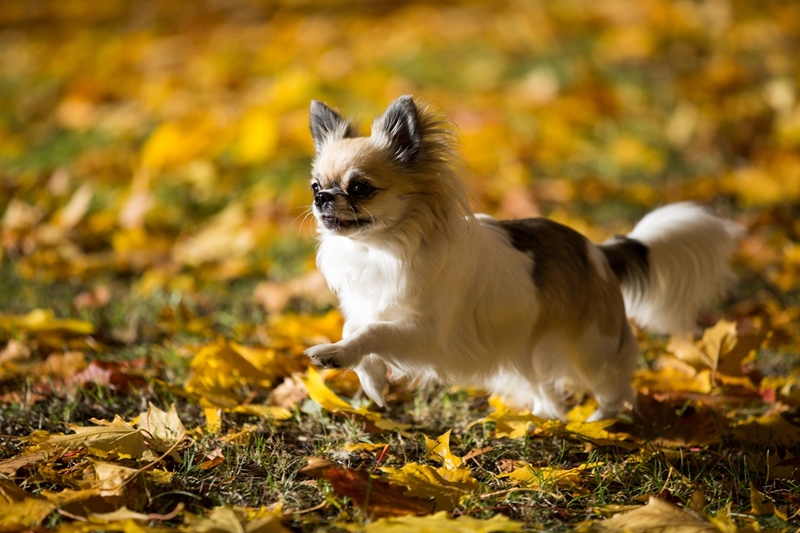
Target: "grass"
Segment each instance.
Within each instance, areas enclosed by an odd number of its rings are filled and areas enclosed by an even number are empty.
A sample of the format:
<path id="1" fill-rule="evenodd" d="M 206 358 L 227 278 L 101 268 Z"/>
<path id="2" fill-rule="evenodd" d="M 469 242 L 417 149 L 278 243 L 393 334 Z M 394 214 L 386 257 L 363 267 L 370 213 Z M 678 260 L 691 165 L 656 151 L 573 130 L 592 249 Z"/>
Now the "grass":
<path id="1" fill-rule="evenodd" d="M 499 512 L 538 530 L 567 531 L 584 522 L 602 519 L 614 510 L 642 504 L 652 495 L 711 516 L 722 513 L 750 522 L 750 483 L 767 495 L 777 508 L 797 509 L 799 484 L 793 479 L 769 479 L 769 456 L 761 449 L 728 440 L 712 445 L 662 449 L 647 447 L 631 450 L 612 445 L 599 446 L 570 434 L 512 439 L 495 439 L 493 423 L 469 425 L 491 412 L 485 396 L 474 392 L 433 385 L 408 388 L 397 384 L 386 417 L 412 425 L 412 436 L 371 434 L 359 419 L 330 414 L 308 399 L 293 407 L 291 419 L 278 424 L 242 414 L 225 414 L 220 434 L 197 433 L 184 451 L 182 462 L 166 464 L 173 475 L 170 484 L 147 486 L 149 512 L 166 514 L 180 504 L 193 514 L 220 505 L 251 507 L 271 506 L 278 502 L 293 513 L 285 523 L 295 531 L 312 531 L 339 523 L 369 521 L 363 511 L 324 480 L 314 480 L 298 473 L 308 456 L 330 458 L 349 468 L 373 470 L 377 463 L 376 453 L 344 451 L 344 444 L 359 442 L 388 443 L 388 451 L 379 466 L 401 467 L 410 462 L 426 462 L 423 434 L 433 438 L 452 428 L 451 451 L 461 457 L 480 449 L 467 463 L 474 477 L 483 484 L 482 492 L 465 499 L 453 514 L 485 519 Z M 112 297 L 108 305 L 92 309 L 75 309 L 74 298 L 92 285 L 82 282 L 51 282 L 19 279 L 7 257 L 2 263 L 3 305 L 12 314 L 39 307 L 53 309 L 61 316 L 76 316 L 100 325 L 103 348 L 91 356 L 118 365 L 138 360 L 147 362 L 123 388 L 90 384 L 71 388 L 53 379 L 44 383 L 29 375 L 0 382 L 0 394 L 18 392 L 21 403 L 4 403 L 0 409 L 1 458 L 15 457 L 26 447 L 16 438 L 37 431 L 64 432 L 69 424 L 86 425 L 90 419 L 133 418 L 151 403 L 164 408 L 175 402 L 183 422 L 188 428 L 202 428 L 206 421 L 196 399 L 186 395 L 180 386 L 189 374 L 189 357 L 181 347 L 196 344 L 218 335 L 248 343 L 258 341 L 250 332 L 269 319 L 251 297 L 257 279 L 243 279 L 227 285 L 211 285 L 196 294 L 158 292 L 143 298 L 128 290 L 125 280 L 109 278 L 94 281 L 111 286 Z M 501 475 L 520 461 L 538 467 L 577 468 L 589 464 L 573 486 L 543 477 L 535 490 L 515 488 Z M 72 486 L 68 476 L 43 478 L 35 469 L 21 470 L 16 477 L 28 491 L 59 490 Z M 762 349 L 758 364 L 766 376 L 797 369 L 797 354 Z M 799 524 L 796 516 L 785 523 L 775 516 L 757 518 L 760 527 L 775 528 Z M 209 326 L 199 331 L 187 330 L 181 316 L 207 317 Z M 225 459 L 210 470 L 201 465 L 218 449 Z M 675 410 L 688 421 L 694 412 L 689 402 Z M 774 453 L 800 455 L 797 444 L 770 451 Z M 267 391 L 248 388 L 256 402 L 264 401 Z M 647 345 L 658 353 L 661 341 L 653 338 Z M 61 465 L 68 472 L 71 461 Z"/>

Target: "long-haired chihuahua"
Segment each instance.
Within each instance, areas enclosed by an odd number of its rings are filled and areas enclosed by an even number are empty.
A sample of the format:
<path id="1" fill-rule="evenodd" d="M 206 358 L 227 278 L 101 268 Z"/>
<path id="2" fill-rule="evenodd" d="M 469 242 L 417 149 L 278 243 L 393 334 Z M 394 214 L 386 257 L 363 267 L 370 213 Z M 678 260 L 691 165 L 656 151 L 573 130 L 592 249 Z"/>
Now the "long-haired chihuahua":
<path id="1" fill-rule="evenodd" d="M 485 214 L 473 214 L 457 169 L 456 138 L 446 117 L 408 96 L 401 96 L 374 120 L 370 137 L 359 136 L 354 125 L 320 101 L 311 103 L 311 127 L 316 153 L 312 169 L 313 212 L 318 223 L 317 265 L 339 300 L 345 321 L 342 341 L 312 347 L 305 352 L 316 366 L 354 369 L 367 396 L 382 407 L 389 371 L 393 380 L 406 376 L 485 388 L 544 418 L 564 418 L 569 395 L 591 393 L 599 405 L 590 420 L 614 417 L 623 406 L 635 402 L 630 380 L 637 361 L 637 344 L 627 319 L 658 333 L 691 331 L 699 308 L 716 295 L 732 277 L 728 264 L 741 228 L 691 203 L 670 204 L 646 215 L 628 235 L 595 245 L 572 229 L 546 219 L 497 220 Z"/>

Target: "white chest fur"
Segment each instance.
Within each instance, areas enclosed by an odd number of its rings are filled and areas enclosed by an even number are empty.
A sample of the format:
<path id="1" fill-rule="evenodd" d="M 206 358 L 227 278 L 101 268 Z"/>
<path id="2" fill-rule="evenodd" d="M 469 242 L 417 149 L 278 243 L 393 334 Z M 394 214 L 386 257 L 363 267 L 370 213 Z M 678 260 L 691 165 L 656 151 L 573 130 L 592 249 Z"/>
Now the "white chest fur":
<path id="1" fill-rule="evenodd" d="M 325 277 L 331 289 L 339 298 L 342 311 L 347 321 L 357 325 L 377 320 L 388 320 L 397 314 L 397 308 L 404 302 L 406 285 L 402 261 L 392 253 L 345 237 L 325 236 L 320 243 L 317 258 L 318 267 Z"/>

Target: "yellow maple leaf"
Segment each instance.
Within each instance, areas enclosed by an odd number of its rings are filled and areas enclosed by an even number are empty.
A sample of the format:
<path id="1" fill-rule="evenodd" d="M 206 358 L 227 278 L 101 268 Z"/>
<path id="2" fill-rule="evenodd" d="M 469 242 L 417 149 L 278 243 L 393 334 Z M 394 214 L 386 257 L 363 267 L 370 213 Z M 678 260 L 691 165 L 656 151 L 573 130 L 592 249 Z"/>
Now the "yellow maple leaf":
<path id="1" fill-rule="evenodd" d="M 19 526 L 32 527 L 38 526 L 51 512 L 55 510 L 56 506 L 45 498 L 31 494 L 18 487 L 10 481 L 0 480 L 0 527 L 16 530 Z"/>
<path id="2" fill-rule="evenodd" d="M 661 357 L 656 362 L 655 369 L 642 369 L 635 372 L 632 380 L 634 388 L 648 394 L 654 391 L 672 391 L 691 392 L 703 394 L 707 394 L 712 391 L 711 376 L 711 370 L 707 369 L 699 371 L 689 364 L 673 357 Z"/>
<path id="3" fill-rule="evenodd" d="M 353 524 L 337 524 L 337 526 L 352 532 L 365 533 L 465 533 L 516 532 L 522 530 L 523 524 L 514 521 L 502 515 L 497 515 L 487 520 L 476 519 L 469 516 L 462 516 L 454 519 L 444 510 L 431 515 L 420 517 L 408 516 L 380 519 L 365 525 Z"/>
<path id="4" fill-rule="evenodd" d="M 750 491 L 751 507 L 750 514 L 757 516 L 772 515 L 775 511 L 774 504 L 768 500 L 766 496 L 758 490 L 754 483 L 751 480 L 749 484 Z"/>
<path id="5" fill-rule="evenodd" d="M 478 489 L 479 485 L 467 468 L 449 469 L 445 467 L 435 468 L 417 463 L 408 463 L 401 468 L 387 467 L 381 467 L 381 471 L 385 473 L 391 483 L 405 486 L 408 490 L 404 493 L 408 496 L 424 498 L 431 498 L 435 500 L 437 509 L 451 511 L 458 505 L 462 498 L 467 497 Z"/>
<path id="6" fill-rule="evenodd" d="M 496 477 L 501 478 L 507 478 L 516 485 L 522 485 L 532 488 L 545 488 L 549 485 L 554 485 L 560 488 L 573 489 L 580 493 L 584 493 L 589 492 L 581 485 L 581 475 L 588 470 L 597 466 L 602 466 L 603 463 L 587 463 L 571 469 L 565 469 L 557 466 L 537 467 L 526 463 L 510 472 L 501 474 Z"/>
<path id="7" fill-rule="evenodd" d="M 547 425 L 548 422 L 533 415 L 528 411 L 513 411 L 497 396 L 491 396 L 488 401 L 489 405 L 495 409 L 485 417 L 470 423 L 468 427 L 482 423 L 495 423 L 495 428 L 494 435 L 498 438 L 503 438 L 505 437 L 514 439 L 526 436 L 532 426 Z"/>
<path id="8" fill-rule="evenodd" d="M 349 452 L 364 451 L 374 451 L 380 449 L 384 449 L 388 444 L 376 443 L 348 443 L 343 446 L 343 449 Z"/>
<path id="9" fill-rule="evenodd" d="M 666 349 L 680 359 L 698 368 L 716 368 L 721 357 L 733 350 L 737 342 L 736 323 L 722 319 L 713 326 L 705 330 L 702 339 L 695 341 L 688 336 L 672 335 Z"/>
<path id="10" fill-rule="evenodd" d="M 249 358 L 245 358 L 241 354 L 253 355 L 246 350 L 236 349 L 223 338 L 198 348 L 191 364 L 192 372 L 183 388 L 189 393 L 195 394 L 204 399 L 207 404 L 227 408 L 232 408 L 240 404 L 243 399 L 235 391 L 247 383 L 268 388 L 276 376 L 270 371 L 265 371 L 253 364 Z"/>
<path id="11" fill-rule="evenodd" d="M 426 458 L 443 462 L 444 467 L 450 470 L 463 466 L 463 461 L 460 457 L 453 455 L 450 449 L 450 435 L 452 430 L 449 430 L 433 441 L 425 435 Z"/>
<path id="12" fill-rule="evenodd" d="M 259 404 L 249 404 L 247 405 L 239 405 L 231 409 L 232 412 L 253 415 L 272 421 L 276 421 L 287 420 L 293 416 L 290 410 L 283 407 Z"/>
<path id="13" fill-rule="evenodd" d="M 189 531 L 197 533 L 219 533 L 223 532 L 238 533 L 289 533 L 281 524 L 281 515 L 279 510 L 275 513 L 262 513 L 258 516 L 251 519 L 247 509 L 233 508 L 225 506 L 212 509 L 208 516 L 204 517 L 187 514 L 186 521 Z"/>
<path id="14" fill-rule="evenodd" d="M 85 321 L 70 319 L 56 319 L 53 310 L 47 309 L 36 309 L 24 315 L 0 315 L 0 330 L 10 331 L 15 330 L 42 334 L 47 333 L 67 335 L 91 335 L 95 330 L 93 324 Z"/>
<path id="15" fill-rule="evenodd" d="M 380 429 L 389 431 L 396 430 L 402 434 L 407 435 L 406 431 L 411 425 L 391 421 L 383 418 L 380 414 L 369 410 L 366 406 L 355 408 L 337 395 L 332 390 L 326 386 L 322 377 L 313 367 L 309 367 L 306 376 L 302 379 L 308 391 L 310 398 L 319 404 L 327 411 L 334 413 L 354 414 L 365 418 L 376 427 Z"/>
<path id="16" fill-rule="evenodd" d="M 584 421 L 593 413 L 596 408 L 595 402 L 591 401 L 582 405 L 578 405 L 567 414 L 568 421 L 562 428 L 566 431 L 580 436 L 593 442 L 600 444 L 606 444 L 613 443 L 619 446 L 633 449 L 640 446 L 636 443 L 631 441 L 635 440 L 632 435 L 626 432 L 612 429 L 618 421 L 613 419 L 606 419 L 593 422 Z"/>

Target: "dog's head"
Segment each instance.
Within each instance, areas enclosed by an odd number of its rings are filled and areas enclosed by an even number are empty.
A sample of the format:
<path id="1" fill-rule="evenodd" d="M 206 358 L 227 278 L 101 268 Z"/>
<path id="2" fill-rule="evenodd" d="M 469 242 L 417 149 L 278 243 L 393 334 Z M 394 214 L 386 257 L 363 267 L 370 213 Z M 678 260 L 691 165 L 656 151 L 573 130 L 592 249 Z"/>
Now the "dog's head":
<path id="1" fill-rule="evenodd" d="M 384 113 L 376 118 L 369 137 L 358 136 L 352 123 L 321 102 L 313 101 L 311 105 L 311 129 L 316 151 L 312 172 L 313 211 L 321 233 L 363 238 L 377 236 L 421 219 L 434 219 L 464 210 L 466 203 L 463 187 L 453 172 L 452 134 L 439 115 L 417 105 L 411 96 L 402 96 L 393 102 Z"/>

